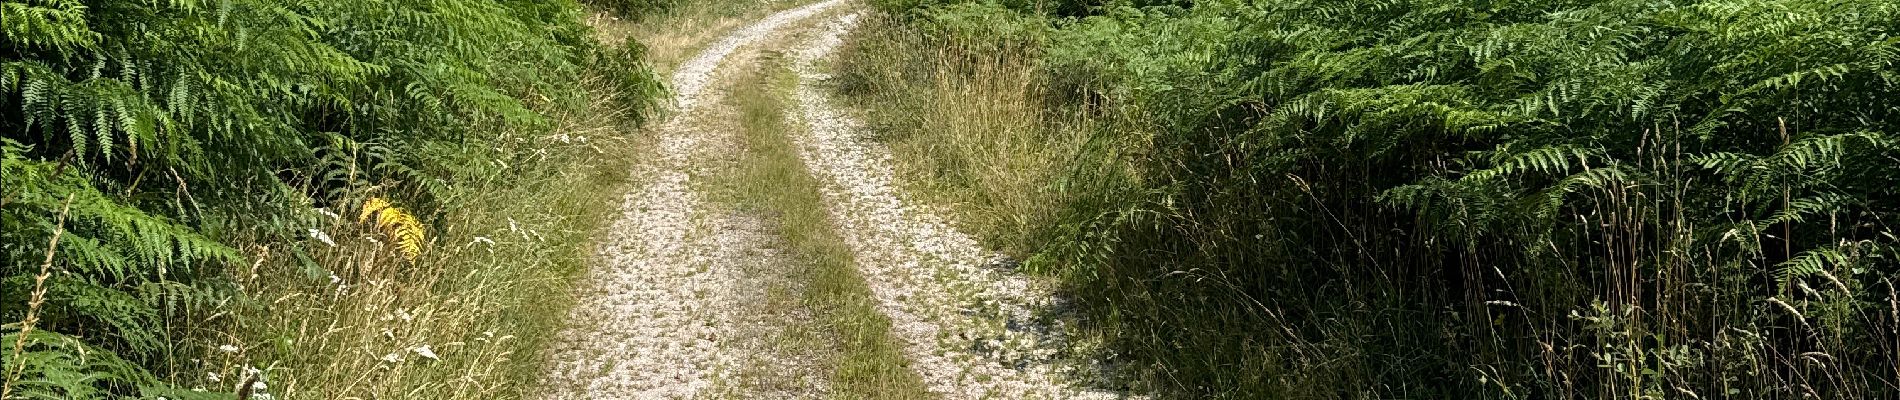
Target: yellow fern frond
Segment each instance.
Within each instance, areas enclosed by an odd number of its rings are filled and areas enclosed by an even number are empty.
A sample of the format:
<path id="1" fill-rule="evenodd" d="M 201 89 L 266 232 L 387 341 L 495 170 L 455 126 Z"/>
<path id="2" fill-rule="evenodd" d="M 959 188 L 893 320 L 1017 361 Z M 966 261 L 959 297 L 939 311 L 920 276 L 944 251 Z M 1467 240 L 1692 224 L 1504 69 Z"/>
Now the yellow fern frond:
<path id="1" fill-rule="evenodd" d="M 366 222 L 369 217 L 384 209 L 389 208 L 393 205 L 385 199 L 378 197 L 371 197 L 364 202 L 358 220 L 359 223 Z"/>
<path id="2" fill-rule="evenodd" d="M 376 217 L 375 226 L 396 245 L 406 258 L 413 260 L 419 256 L 426 241 L 425 228 L 415 216 L 381 198 L 373 197 L 365 201 L 362 213 L 359 217 L 359 223 L 366 222 L 371 215 Z"/>
<path id="3" fill-rule="evenodd" d="M 420 255 L 425 239 L 422 226 L 411 219 L 411 222 L 403 225 L 394 231 L 397 245 L 410 260 L 414 260 Z"/>
<path id="4" fill-rule="evenodd" d="M 379 226 L 408 258 L 413 259 L 419 256 L 424 239 L 423 228 L 420 222 L 412 215 L 398 208 L 393 207 L 384 211 L 379 215 L 378 222 Z"/>

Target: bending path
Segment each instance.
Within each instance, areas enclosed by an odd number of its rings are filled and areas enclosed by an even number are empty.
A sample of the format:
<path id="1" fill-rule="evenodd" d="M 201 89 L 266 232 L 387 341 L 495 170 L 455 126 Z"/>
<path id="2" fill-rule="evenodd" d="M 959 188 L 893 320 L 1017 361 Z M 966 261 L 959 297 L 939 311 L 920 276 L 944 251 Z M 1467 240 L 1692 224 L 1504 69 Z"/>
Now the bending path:
<path id="1" fill-rule="evenodd" d="M 570 313 L 571 324 L 553 353 L 544 399 L 694 398 L 713 391 L 721 376 L 744 368 L 745 349 L 734 347 L 751 341 L 728 334 L 747 331 L 745 311 L 757 304 L 760 288 L 744 273 L 746 258 L 738 255 L 766 253 L 755 223 L 721 220 L 704 215 L 703 193 L 692 187 L 693 177 L 705 171 L 711 143 L 734 134 L 716 120 L 723 116 L 699 106 L 718 102 L 707 89 L 715 86 L 720 68 L 735 52 L 773 37 L 787 26 L 844 3 L 832 0 L 780 12 L 730 34 L 678 68 L 670 82 L 675 96 L 675 114 L 658 128 L 658 151 L 633 173 L 645 185 L 627 196 L 621 219 L 612 226 L 612 237 L 602 249 L 602 262 L 581 285 L 581 300 Z M 822 393 L 822 383 L 814 381 L 812 393 Z"/>
<path id="2" fill-rule="evenodd" d="M 735 92 L 756 96 L 790 95 L 793 132 L 787 132 L 809 172 L 818 180 L 832 225 L 854 253 L 857 267 L 881 311 L 892 321 L 890 334 L 930 393 L 948 399 L 1025 399 L 1116 398 L 1117 394 L 1091 390 L 1073 378 L 1098 368 L 1080 363 L 1059 321 L 1035 313 L 1051 306 L 1052 293 L 1002 264 L 931 211 L 906 201 L 898 188 L 889 151 L 864 136 L 859 122 L 832 104 L 823 85 L 826 63 L 859 19 L 857 12 L 815 23 L 800 23 L 839 7 L 844 0 L 831 0 L 776 13 L 721 39 L 681 66 L 672 78 L 676 113 L 657 128 L 658 146 L 633 173 L 642 184 L 626 197 L 622 213 L 601 250 L 601 262 L 583 281 L 569 326 L 553 349 L 543 386 L 546 399 L 821 398 L 832 394 L 823 362 L 773 349 L 771 343 L 786 330 L 783 321 L 805 318 L 761 306 L 783 269 L 804 267 L 773 246 L 780 239 L 756 218 L 722 212 L 696 180 L 729 165 L 736 135 L 736 112 L 720 101 Z M 792 93 L 773 93 L 768 88 L 734 88 L 731 77 L 770 47 L 793 37 L 804 39 L 790 54 L 798 82 Z M 763 379 L 770 384 L 749 385 L 742 381 Z"/>

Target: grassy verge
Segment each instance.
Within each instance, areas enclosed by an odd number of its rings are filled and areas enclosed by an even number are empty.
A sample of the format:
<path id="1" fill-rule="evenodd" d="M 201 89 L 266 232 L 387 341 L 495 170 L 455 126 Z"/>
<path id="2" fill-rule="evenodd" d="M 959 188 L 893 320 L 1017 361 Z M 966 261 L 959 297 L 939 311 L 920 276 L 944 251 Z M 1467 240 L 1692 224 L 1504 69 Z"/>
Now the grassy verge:
<path id="1" fill-rule="evenodd" d="M 276 398 L 386 398 L 483 399 L 531 397 L 542 372 L 545 348 L 566 323 L 573 284 L 596 260 L 595 242 L 617 213 L 633 165 L 651 140 L 643 134 L 640 102 L 659 93 L 629 84 L 629 77 L 652 72 L 634 52 L 592 65 L 580 82 L 587 103 L 577 108 L 547 107 L 552 129 L 505 129 L 492 145 L 432 146 L 415 149 L 417 156 L 442 165 L 443 179 L 427 189 L 441 203 L 416 221 L 427 238 L 417 257 L 405 257 L 381 220 L 392 211 L 375 214 L 349 206 L 324 212 L 311 236 L 322 238 L 282 247 L 255 246 L 257 262 L 236 278 L 245 295 L 263 306 L 230 312 L 219 335 L 233 344 L 208 353 L 204 383 L 233 385 L 255 373 Z M 400 191 L 425 189 L 398 187 L 363 191 L 352 198 L 402 197 Z"/>
<path id="2" fill-rule="evenodd" d="M 816 317 L 813 322 L 829 341 L 802 344 L 823 347 L 818 353 L 830 355 L 833 395 L 840 398 L 865 399 L 913 399 L 930 397 L 917 376 L 909 370 L 896 338 L 890 337 L 890 321 L 874 307 L 877 302 L 854 266 L 852 251 L 835 232 L 819 190 L 820 183 L 809 174 L 789 136 L 802 129 L 787 119 L 787 98 L 796 78 L 774 57 L 767 57 L 758 73 L 741 81 L 740 86 L 766 89 L 733 97 L 741 115 L 743 150 L 739 166 L 726 177 L 733 202 L 746 210 L 764 215 L 797 261 L 795 268 L 810 270 L 800 300 Z"/>
<path id="3" fill-rule="evenodd" d="M 842 51 L 841 89 L 856 108 L 867 109 L 874 132 L 891 147 L 908 190 L 935 204 L 950 204 L 956 220 L 987 244 L 1019 258 L 1031 255 L 1058 233 L 1055 227 L 1082 203 L 1108 197 L 1118 181 L 1131 175 L 1118 172 L 1116 163 L 1099 161 L 1118 157 L 1103 151 L 1134 144 L 1103 143 L 1092 132 L 1105 128 L 1103 120 L 1051 103 L 1052 86 L 1036 68 L 1031 49 L 979 40 L 934 37 L 885 14 L 867 19 Z M 1098 157 L 1096 162 L 1077 163 L 1082 157 Z"/>
<path id="4" fill-rule="evenodd" d="M 258 263 L 237 282 L 264 307 L 234 312 L 230 319 L 232 347 L 215 357 L 212 384 L 235 384 L 246 368 L 261 369 L 270 392 L 281 398 L 391 398 L 480 399 L 525 397 L 541 371 L 541 350 L 564 324 L 571 284 L 593 261 L 593 239 L 611 218 L 641 142 L 638 128 L 625 124 L 611 103 L 597 102 L 583 112 L 555 116 L 560 127 L 550 132 L 513 132 L 500 148 L 440 148 L 432 156 L 464 164 L 444 187 L 452 200 L 424 219 L 430 238 L 420 256 L 411 261 L 393 251 L 375 223 L 359 222 L 354 210 L 340 210 L 318 230 L 334 244 L 317 241 L 302 244 L 301 251 L 260 250 Z M 604 91 L 613 85 L 595 81 L 586 87 Z M 610 99 L 609 93 L 591 93 L 589 98 Z"/>
<path id="5" fill-rule="evenodd" d="M 910 30 L 885 16 L 867 19 L 843 51 L 845 88 L 854 106 L 869 109 L 873 128 L 893 150 L 900 174 L 914 178 L 905 180 L 910 190 L 937 204 L 951 204 L 957 219 L 988 244 L 1004 247 L 1020 256 L 1037 230 L 1061 202 L 1048 184 L 1058 172 L 1059 160 L 1073 156 L 1075 140 L 1046 140 L 1042 138 L 1070 132 L 1044 128 L 1050 116 L 1036 102 L 1043 88 L 1028 73 L 1032 70 L 1014 57 L 987 58 L 981 62 L 961 62 L 945 56 L 920 32 Z"/>
<path id="6" fill-rule="evenodd" d="M 114 2 L 26 6 L 29 25 L 57 24 L 84 43 L 48 45 L 73 54 L 18 48 L 1 58 L 8 82 L 4 113 L 85 113 L 93 124 L 48 128 L 1 117 L 0 186 L 0 254 L 0 336 L 7 344 L 0 398 L 51 398 L 381 398 L 480 399 L 526 397 L 539 372 L 540 350 L 562 325 L 569 284 L 593 260 L 590 240 L 612 210 L 638 143 L 637 125 L 660 92 L 639 53 L 592 44 L 574 2 L 311 3 L 296 6 L 235 0 L 213 10 L 186 3 Z M 103 67 L 75 60 L 121 59 L 123 67 L 75 83 L 76 72 Z M 29 106 L 43 98 L 78 102 L 94 108 Z M 428 25 L 393 16 L 440 16 Z M 9 49 L 42 40 L 27 35 L 9 43 Z"/>

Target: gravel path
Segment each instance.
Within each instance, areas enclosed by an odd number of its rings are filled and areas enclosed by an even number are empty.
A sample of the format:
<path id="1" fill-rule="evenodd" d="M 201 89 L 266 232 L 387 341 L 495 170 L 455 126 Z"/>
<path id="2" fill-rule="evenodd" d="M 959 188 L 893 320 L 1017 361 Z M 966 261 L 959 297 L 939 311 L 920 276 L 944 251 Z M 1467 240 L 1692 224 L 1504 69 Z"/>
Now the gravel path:
<path id="1" fill-rule="evenodd" d="M 634 173 L 645 185 L 629 194 L 602 252 L 603 263 L 584 280 L 569 326 L 553 349 L 543 399 L 628 399 L 695 398 L 729 391 L 734 372 L 746 369 L 761 342 L 756 336 L 763 328 L 753 314 L 766 287 L 746 272 L 776 259 L 759 233 L 758 222 L 705 213 L 704 195 L 694 188 L 693 177 L 704 173 L 710 159 L 727 156 L 713 147 L 734 134 L 716 120 L 729 116 L 699 106 L 718 102 L 707 89 L 716 86 L 720 66 L 737 50 L 771 38 L 786 26 L 843 3 L 832 0 L 777 13 L 730 34 L 678 68 L 671 85 L 676 94 L 674 116 L 658 128 L 658 148 Z M 822 383 L 807 384 L 810 393 L 823 393 Z M 802 395 L 776 394 L 772 397 L 806 397 Z"/>
<path id="2" fill-rule="evenodd" d="M 737 113 L 719 100 L 738 89 L 749 95 L 774 95 L 750 88 L 731 88 L 731 75 L 758 54 L 760 44 L 795 35 L 788 27 L 845 3 L 831 0 L 774 14 L 721 39 L 678 68 L 672 79 L 677 112 L 657 129 L 657 147 L 633 173 L 644 184 L 626 196 L 623 213 L 601 251 L 602 263 L 584 279 L 567 329 L 552 350 L 543 399 L 823 398 L 831 392 L 818 356 L 775 348 L 774 341 L 786 334 L 788 322 L 812 319 L 794 307 L 768 307 L 770 292 L 799 292 L 785 286 L 788 269 L 800 266 L 773 245 L 780 241 L 759 219 L 711 203 L 695 179 L 733 166 Z M 786 117 L 801 120 L 810 130 L 789 133 L 807 167 L 819 181 L 834 227 L 853 250 L 859 268 L 911 364 L 931 392 L 948 399 L 1081 399 L 1118 397 L 1072 380 L 1078 368 L 1060 322 L 1036 313 L 1053 307 L 1051 291 L 1014 272 L 928 209 L 906 202 L 897 189 L 889 151 L 863 137 L 859 122 L 834 107 L 820 83 L 828 78 L 822 66 L 859 20 L 855 12 L 829 21 L 791 55 L 800 80 L 793 94 L 799 105 Z"/>
<path id="3" fill-rule="evenodd" d="M 928 208 L 907 202 L 898 191 L 890 151 L 865 137 L 859 122 L 834 107 L 821 83 L 829 78 L 822 66 L 858 19 L 857 13 L 832 22 L 818 39 L 795 54 L 800 81 L 795 94 L 809 132 L 793 135 L 806 165 L 818 176 L 835 225 L 856 254 L 859 269 L 892 322 L 893 336 L 905 339 L 905 351 L 930 390 L 949 399 L 1046 399 L 1117 398 L 1116 394 L 1091 390 L 1066 378 L 1078 372 L 1060 322 L 1039 318 L 1034 311 L 1052 308 L 1053 293 L 1003 266 L 1006 262 L 982 250 L 974 240 L 956 230 Z"/>
<path id="4" fill-rule="evenodd" d="M 761 41 L 778 32 L 787 24 L 805 19 L 842 4 L 845 0 L 828 0 L 780 12 L 738 30 L 711 45 L 696 56 L 679 67 L 672 78 L 670 87 L 675 93 L 676 108 L 684 115 L 695 109 L 701 99 L 701 93 L 714 78 L 714 73 L 724 59 L 743 46 Z"/>

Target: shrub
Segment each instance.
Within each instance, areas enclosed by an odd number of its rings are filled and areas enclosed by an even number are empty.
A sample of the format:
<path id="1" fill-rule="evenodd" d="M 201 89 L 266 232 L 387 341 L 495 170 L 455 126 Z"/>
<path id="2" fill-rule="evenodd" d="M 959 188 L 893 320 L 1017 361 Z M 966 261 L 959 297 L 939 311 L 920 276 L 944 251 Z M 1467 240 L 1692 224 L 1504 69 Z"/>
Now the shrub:
<path id="1" fill-rule="evenodd" d="M 1713 0 L 1670 3 L 1628 0 L 1477 2 L 1452 0 L 1305 0 L 1098 7 L 1092 16 L 1053 19 L 1039 68 L 1066 107 L 1090 108 L 1116 126 L 1096 133 L 1135 157 L 1141 179 L 1106 203 L 1078 202 L 1058 235 L 1045 238 L 1032 263 L 1070 278 L 1076 297 L 1098 314 L 1094 328 L 1145 366 L 1149 386 L 1178 396 L 1370 398 L 1768 397 L 1889 398 L 1900 392 L 1889 376 L 1896 349 L 1882 344 L 1896 337 L 1891 281 L 1900 271 L 1891 221 L 1899 209 L 1900 151 L 1892 137 L 1900 112 L 1889 100 L 1900 90 L 1900 5 L 1885 1 Z M 1120 161 L 1082 159 L 1078 175 L 1111 170 L 1088 165 Z M 955 22 L 911 18 L 911 23 L 955 26 Z"/>
<path id="2" fill-rule="evenodd" d="M 229 279 L 229 268 L 252 263 L 249 247 L 294 244 L 305 240 L 320 208 L 352 209 L 373 193 L 405 205 L 402 222 L 389 224 L 412 257 L 426 244 L 423 229 L 434 210 L 456 192 L 445 189 L 468 165 L 425 150 L 448 146 L 484 147 L 509 141 L 508 132 L 549 129 L 547 113 L 585 108 L 588 99 L 579 85 L 595 49 L 572 1 L 131 1 L 28 0 L 0 2 L 0 148 L 4 148 L 0 277 L 5 281 L 0 319 L 31 322 L 4 326 L 6 390 L 32 398 L 149 397 L 192 398 L 176 385 L 195 382 L 189 360 L 206 348 L 196 335 L 219 330 L 197 322 L 239 307 L 260 307 Z M 628 85 L 646 85 L 621 100 L 637 121 L 658 90 L 633 51 L 611 56 Z"/>

